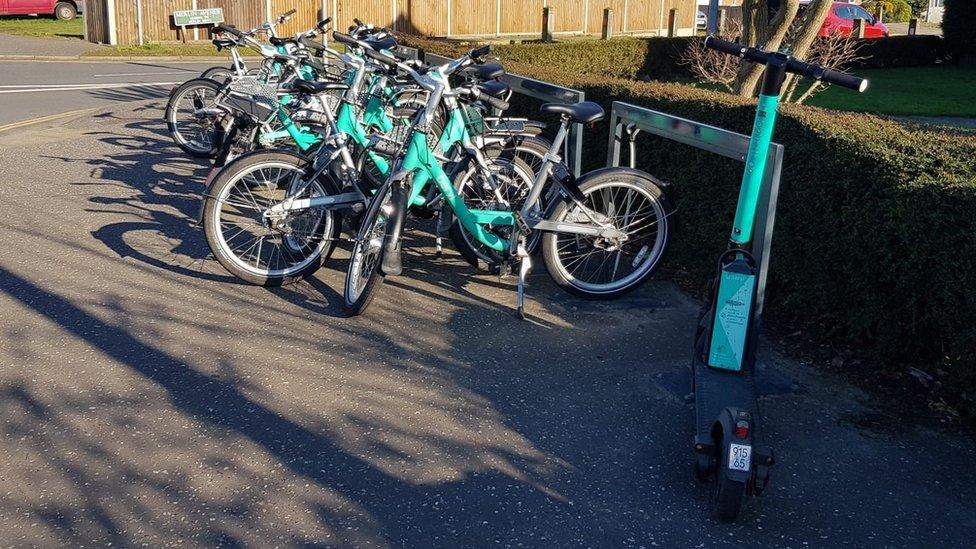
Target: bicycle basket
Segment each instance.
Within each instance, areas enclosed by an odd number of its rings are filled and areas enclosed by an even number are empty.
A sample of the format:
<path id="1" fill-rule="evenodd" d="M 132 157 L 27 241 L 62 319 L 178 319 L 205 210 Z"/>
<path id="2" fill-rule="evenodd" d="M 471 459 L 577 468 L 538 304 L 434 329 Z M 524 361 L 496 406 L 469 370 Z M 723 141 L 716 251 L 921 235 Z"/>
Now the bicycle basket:
<path id="1" fill-rule="evenodd" d="M 229 91 L 236 94 L 248 96 L 256 98 L 261 97 L 271 100 L 273 102 L 277 102 L 277 94 L 278 86 L 275 84 L 271 84 L 261 81 L 261 77 L 257 76 L 242 76 L 231 81 L 228 85 Z"/>
<path id="2" fill-rule="evenodd" d="M 275 117 L 278 107 L 277 86 L 263 82 L 257 76 L 244 76 L 233 80 L 227 85 L 226 92 L 222 97 L 218 97 L 218 102 L 232 110 L 246 114 L 259 123 L 267 123 Z"/>
<path id="3" fill-rule="evenodd" d="M 463 118 L 468 131 L 472 135 L 479 135 L 484 133 L 485 129 L 485 122 L 482 113 L 478 108 L 471 106 L 466 106 L 462 111 L 462 118 Z"/>

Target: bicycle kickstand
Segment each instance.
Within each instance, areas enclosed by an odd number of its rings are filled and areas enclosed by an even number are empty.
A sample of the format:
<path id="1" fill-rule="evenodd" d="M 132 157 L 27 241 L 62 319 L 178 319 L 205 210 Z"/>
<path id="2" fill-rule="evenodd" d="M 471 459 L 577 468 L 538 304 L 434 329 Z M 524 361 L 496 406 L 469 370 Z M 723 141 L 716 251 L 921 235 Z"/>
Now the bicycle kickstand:
<path id="1" fill-rule="evenodd" d="M 519 259 L 519 264 L 516 295 L 516 311 L 519 318 L 525 321 L 526 317 L 524 307 L 525 282 L 531 267 L 531 259 L 524 245 L 524 239 L 520 239 L 517 249 L 517 255 Z"/>

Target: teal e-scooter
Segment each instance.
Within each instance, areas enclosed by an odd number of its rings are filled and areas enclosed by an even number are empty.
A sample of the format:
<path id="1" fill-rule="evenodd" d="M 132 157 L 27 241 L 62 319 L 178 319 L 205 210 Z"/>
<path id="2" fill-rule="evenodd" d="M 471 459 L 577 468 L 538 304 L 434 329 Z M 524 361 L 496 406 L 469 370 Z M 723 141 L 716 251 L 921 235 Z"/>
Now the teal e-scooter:
<path id="1" fill-rule="evenodd" d="M 755 378 L 755 357 L 760 317 L 757 299 L 760 266 L 750 252 L 760 200 L 764 174 L 775 123 L 779 98 L 787 72 L 864 92 L 868 81 L 847 74 L 806 63 L 781 52 L 773 53 L 708 36 L 705 41 L 706 47 L 766 66 L 728 248 L 719 258 L 716 276 L 698 328 L 692 364 L 697 430 L 694 442 L 696 478 L 711 483 L 713 512 L 720 521 L 733 522 L 739 514 L 745 495 L 760 495 L 767 486 L 774 459 L 772 449 L 762 443 Z"/>

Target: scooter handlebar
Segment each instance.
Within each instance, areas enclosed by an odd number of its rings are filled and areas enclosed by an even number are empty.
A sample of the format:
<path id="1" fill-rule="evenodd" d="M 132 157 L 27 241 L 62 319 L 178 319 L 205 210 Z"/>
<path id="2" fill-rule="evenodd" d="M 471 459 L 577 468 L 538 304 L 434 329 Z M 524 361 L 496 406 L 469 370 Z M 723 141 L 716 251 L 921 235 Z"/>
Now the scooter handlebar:
<path id="1" fill-rule="evenodd" d="M 867 79 L 863 79 L 846 73 L 824 68 L 820 80 L 854 90 L 861 93 L 867 90 L 869 83 Z"/>
<path id="2" fill-rule="evenodd" d="M 847 88 L 863 93 L 869 85 L 867 80 L 839 71 L 804 62 L 794 58 L 789 58 L 786 65 L 786 71 Z M 706 47 L 724 53 L 744 58 L 752 62 L 766 64 L 774 54 L 755 48 L 723 40 L 713 36 L 707 36 L 704 43 Z"/>

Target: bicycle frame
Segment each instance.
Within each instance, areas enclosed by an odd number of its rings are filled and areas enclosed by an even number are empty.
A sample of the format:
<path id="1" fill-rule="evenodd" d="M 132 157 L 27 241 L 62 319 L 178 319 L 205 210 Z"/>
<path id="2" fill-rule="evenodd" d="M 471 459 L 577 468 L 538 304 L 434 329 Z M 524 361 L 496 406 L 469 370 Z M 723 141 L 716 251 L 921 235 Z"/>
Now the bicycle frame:
<path id="1" fill-rule="evenodd" d="M 568 123 L 564 120 L 548 154 L 520 211 L 470 209 L 448 178 L 435 154 L 428 147 L 425 131 L 412 127 L 407 150 L 397 172 L 393 177 L 393 181 L 405 181 L 412 174 L 411 187 L 407 201 L 410 206 L 423 202 L 420 197 L 429 183 L 433 182 L 463 227 L 482 244 L 498 252 L 514 253 L 519 231 L 513 231 L 512 238 L 506 240 L 494 233 L 485 229 L 486 225 L 505 226 L 524 225 L 526 229 L 618 238 L 624 235 L 620 231 L 603 225 L 596 214 L 576 202 L 597 226 L 568 222 L 553 222 L 534 216 L 534 207 L 538 202 L 545 184 L 553 170 L 553 166 L 559 164 L 568 173 L 557 154 L 568 133 Z M 447 95 L 449 118 L 439 144 L 443 152 L 449 150 L 458 142 L 465 148 L 478 154 L 462 118 L 461 110 L 453 96 Z M 427 112 L 433 112 L 445 93 L 450 94 L 449 83 L 435 70 L 431 71 L 433 80 L 439 83 L 439 89 L 430 95 L 424 113 L 418 120 L 428 120 Z M 567 184 L 558 177 L 556 182 L 563 186 Z"/>

